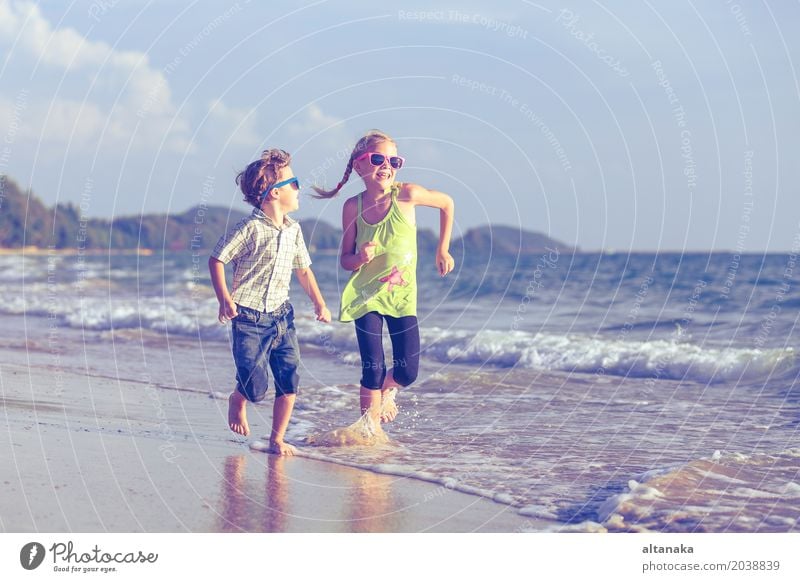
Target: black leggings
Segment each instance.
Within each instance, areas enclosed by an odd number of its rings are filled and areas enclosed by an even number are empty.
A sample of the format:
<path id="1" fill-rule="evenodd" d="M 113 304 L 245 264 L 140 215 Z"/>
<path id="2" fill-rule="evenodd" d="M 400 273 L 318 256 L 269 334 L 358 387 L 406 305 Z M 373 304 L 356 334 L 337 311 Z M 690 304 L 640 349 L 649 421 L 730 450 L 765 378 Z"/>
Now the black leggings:
<path id="1" fill-rule="evenodd" d="M 362 374 L 361 385 L 374 391 L 381 388 L 387 372 L 386 370 L 382 340 L 383 320 L 386 320 L 390 335 L 393 353 L 393 379 L 402 386 L 408 386 L 416 380 L 418 372 L 420 345 L 419 332 L 416 315 L 396 318 L 373 311 L 355 320 L 356 333 L 362 361 Z"/>

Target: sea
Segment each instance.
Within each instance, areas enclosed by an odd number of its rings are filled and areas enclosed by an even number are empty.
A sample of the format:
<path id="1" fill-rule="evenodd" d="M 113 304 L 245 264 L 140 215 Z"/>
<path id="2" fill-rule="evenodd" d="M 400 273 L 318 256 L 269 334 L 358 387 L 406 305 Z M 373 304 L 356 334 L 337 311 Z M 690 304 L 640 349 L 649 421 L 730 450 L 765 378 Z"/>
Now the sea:
<path id="1" fill-rule="evenodd" d="M 420 256 L 418 269 L 421 364 L 418 382 L 399 393 L 400 416 L 386 427 L 390 442 L 373 446 L 307 446 L 306 438 L 357 421 L 360 365 L 353 324 L 316 322 L 311 304 L 295 281 L 291 290 L 303 360 L 300 393 L 287 437 L 304 455 L 369 471 L 423 480 L 497 502 L 530 519 L 531 531 L 548 522 L 551 531 L 800 532 L 800 333 L 800 269 L 796 254 L 680 253 L 574 253 L 548 248 L 518 256 L 492 255 L 491 249 L 461 249 L 455 271 L 439 278 L 432 256 Z M 217 322 L 217 303 L 208 277 L 206 252 L 148 254 L 26 253 L 0 255 L 0 312 L 18 323 L 19 346 L 59 344 L 82 356 L 61 360 L 59 366 L 104 378 L 138 379 L 145 371 L 157 389 L 207 393 L 209 406 L 221 406 L 234 385 L 229 326 Z M 312 253 L 314 271 L 334 315 L 347 277 L 334 254 Z M 233 438 L 222 417 L 218 425 L 192 427 L 191 437 L 224 441 Z M 268 433 L 271 395 L 250 421 Z M 147 349 L 145 370 L 136 354 Z"/>

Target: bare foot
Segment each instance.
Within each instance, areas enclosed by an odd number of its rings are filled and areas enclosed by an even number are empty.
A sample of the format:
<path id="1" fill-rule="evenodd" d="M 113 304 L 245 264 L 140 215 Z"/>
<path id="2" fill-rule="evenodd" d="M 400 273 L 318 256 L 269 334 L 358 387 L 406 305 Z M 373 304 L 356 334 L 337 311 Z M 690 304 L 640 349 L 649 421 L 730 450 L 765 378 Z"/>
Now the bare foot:
<path id="1" fill-rule="evenodd" d="M 267 452 L 274 454 L 284 456 L 293 456 L 297 451 L 295 447 L 283 441 L 270 441 L 270 446 Z"/>
<path id="2" fill-rule="evenodd" d="M 248 436 L 250 432 L 246 417 L 246 399 L 235 389 L 229 397 L 229 409 L 228 414 L 229 426 L 232 431 L 243 436 Z"/>
<path id="3" fill-rule="evenodd" d="M 395 402 L 395 398 L 398 392 L 396 388 L 392 388 L 382 392 L 382 398 L 380 416 L 381 422 L 387 423 L 393 421 L 396 417 L 399 410 Z"/>

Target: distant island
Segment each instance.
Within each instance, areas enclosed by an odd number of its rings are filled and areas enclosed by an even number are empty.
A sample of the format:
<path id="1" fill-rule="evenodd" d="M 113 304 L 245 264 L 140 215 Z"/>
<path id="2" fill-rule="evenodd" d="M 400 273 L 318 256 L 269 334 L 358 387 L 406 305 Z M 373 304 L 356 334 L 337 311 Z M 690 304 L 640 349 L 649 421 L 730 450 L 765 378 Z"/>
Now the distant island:
<path id="1" fill-rule="evenodd" d="M 21 249 L 27 247 L 65 251 L 80 249 L 99 251 L 131 251 L 149 252 L 210 251 L 220 236 L 247 214 L 246 209 L 236 210 L 215 206 L 196 206 L 178 214 L 149 214 L 106 219 L 85 217 L 78 206 L 70 203 L 47 207 L 31 192 L 23 193 L 15 182 L 0 175 L 0 249 Z M 489 225 L 470 229 L 451 243 L 451 253 L 459 259 L 466 255 L 478 257 L 531 255 L 548 248 L 566 252 L 577 252 L 574 248 L 541 234 L 509 226 Z M 300 223 L 311 252 L 337 252 L 339 247 L 341 230 L 322 220 L 301 219 Z M 439 236 L 430 229 L 418 229 L 418 245 L 421 253 L 434 253 Z"/>

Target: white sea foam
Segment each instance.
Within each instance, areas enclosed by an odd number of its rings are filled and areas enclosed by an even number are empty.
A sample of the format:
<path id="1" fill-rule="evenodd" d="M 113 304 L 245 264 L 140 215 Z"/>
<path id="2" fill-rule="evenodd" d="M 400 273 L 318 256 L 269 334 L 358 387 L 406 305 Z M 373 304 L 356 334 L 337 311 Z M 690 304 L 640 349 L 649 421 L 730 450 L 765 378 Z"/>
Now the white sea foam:
<path id="1" fill-rule="evenodd" d="M 249 444 L 249 448 L 256 451 L 263 452 L 269 452 L 270 446 L 268 441 L 258 440 L 254 440 Z"/>
<path id="2" fill-rule="evenodd" d="M 422 344 L 425 355 L 443 362 L 577 372 L 656 379 L 687 380 L 704 383 L 762 379 L 796 369 L 798 363 L 796 351 L 791 348 L 766 350 L 739 348 L 724 349 L 662 340 L 639 342 L 586 336 L 487 330 L 477 332 L 455 331 L 432 328 L 422 331 Z M 313 334 L 300 334 L 307 342 L 325 346 L 332 354 L 340 354 L 343 360 L 356 349 L 354 334 L 341 326 L 333 326 L 331 330 L 326 330 L 322 338 Z"/>
<path id="3" fill-rule="evenodd" d="M 717 529 L 743 527 L 750 529 L 796 526 L 794 519 L 789 517 L 800 501 L 800 485 L 791 480 L 798 472 L 791 449 L 774 454 L 756 453 L 751 454 L 714 452 L 711 457 L 648 472 L 629 481 L 627 490 L 604 500 L 597 512 L 599 521 L 610 530 L 647 531 L 671 529 L 675 523 L 687 522 L 689 529 L 700 527 L 704 522 Z M 782 508 L 783 515 L 776 513 L 776 508 Z"/>
<path id="4" fill-rule="evenodd" d="M 23 314 L 46 317 L 59 320 L 65 326 L 80 329 L 101 331 L 139 328 L 179 335 L 224 340 L 228 337 L 227 328 L 217 323 L 217 301 L 213 298 L 203 297 L 193 302 L 177 295 L 164 295 L 133 297 L 118 297 L 116 292 L 101 289 L 83 290 L 78 293 L 72 285 L 37 283 L 26 284 L 24 295 L 10 294 L 2 307 L 2 312 L 19 315 Z"/>
<path id="5" fill-rule="evenodd" d="M 783 491 L 785 495 L 796 497 L 800 497 L 800 484 L 794 482 L 790 482 L 785 485 Z"/>
<path id="6" fill-rule="evenodd" d="M 724 349 L 660 340 L 641 342 L 573 335 L 560 335 L 540 333 L 482 331 L 476 334 L 434 330 L 425 336 L 426 354 L 436 356 L 439 360 L 494 365 L 569 371 L 648 378 L 687 379 L 705 383 L 758 378 L 793 368 L 796 364 L 796 354 L 792 348 L 767 350 L 732 348 Z"/>
<path id="7" fill-rule="evenodd" d="M 628 491 L 609 498 L 598 508 L 598 515 L 600 522 L 617 521 L 623 516 L 639 519 L 647 516 L 650 510 L 650 504 L 644 502 L 655 500 L 664 496 L 662 492 L 655 488 L 631 479 L 628 483 Z"/>
<path id="8" fill-rule="evenodd" d="M 527 517 L 537 517 L 547 519 L 557 520 L 558 516 L 555 508 L 551 506 L 539 505 L 526 505 L 518 510 L 519 515 Z"/>
<path id="9" fill-rule="evenodd" d="M 660 339 L 648 341 L 622 340 L 612 337 L 484 329 L 477 332 L 429 327 L 422 329 L 421 340 L 425 357 L 443 362 L 506 368 L 513 367 L 653 379 L 687 380 L 706 384 L 712 383 L 762 380 L 776 375 L 798 371 L 797 352 L 790 347 L 770 349 L 724 348 Z M 207 290 L 194 296 L 190 293 L 177 291 L 131 297 L 116 287 L 84 289 L 78 294 L 73 284 L 26 283 L 24 294 L 10 293 L 0 310 L 7 313 L 36 315 L 55 318 L 68 327 L 96 330 L 138 328 L 224 341 L 228 338 L 227 327 L 217 323 L 217 303 Z M 317 323 L 306 303 L 301 301 L 295 308 L 299 341 L 323 348 L 329 355 L 347 364 L 358 364 L 357 341 L 351 325 Z"/>
<path id="10" fill-rule="evenodd" d="M 523 529 L 522 532 L 531 532 L 535 533 L 539 532 L 544 533 L 605 533 L 608 531 L 606 527 L 594 521 L 583 521 L 583 522 L 572 524 L 561 524 L 548 526 L 542 529 L 536 528 Z"/>

